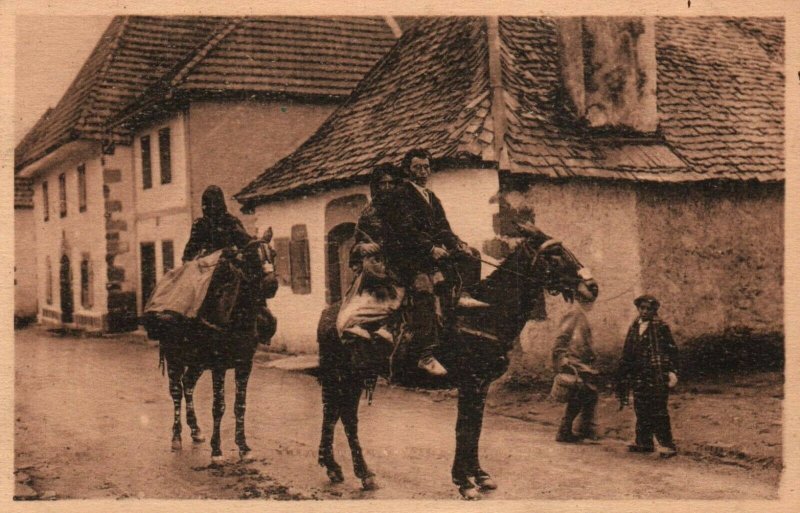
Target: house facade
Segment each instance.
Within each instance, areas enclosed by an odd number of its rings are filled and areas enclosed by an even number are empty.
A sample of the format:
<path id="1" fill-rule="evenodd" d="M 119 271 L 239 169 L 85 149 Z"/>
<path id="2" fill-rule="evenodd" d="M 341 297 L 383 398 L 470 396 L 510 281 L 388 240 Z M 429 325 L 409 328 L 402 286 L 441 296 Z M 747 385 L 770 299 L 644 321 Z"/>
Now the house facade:
<path id="1" fill-rule="evenodd" d="M 14 223 L 15 245 L 14 284 L 14 309 L 15 325 L 18 320 L 24 322 L 37 316 L 37 291 L 35 247 L 35 219 L 33 213 L 33 190 L 31 181 L 20 177 L 15 177 L 14 186 Z"/>
<path id="2" fill-rule="evenodd" d="M 285 210 L 314 212 L 302 230 L 287 222 L 278 234 L 288 239 L 288 271 L 292 278 L 302 262 L 293 233 L 304 233 L 311 261 L 311 292 L 282 291 L 274 307 L 306 311 L 315 320 L 324 302 L 337 298 L 335 280 L 326 280 L 327 298 L 313 288 L 333 272 L 321 261 L 332 262 L 346 232 L 332 232 L 324 213 L 342 199 L 361 193 L 370 169 L 383 161 L 398 163 L 406 151 L 417 146 L 431 150 L 437 168 L 430 185 L 442 197 L 454 183 L 466 193 L 443 203 L 456 232 L 489 258 L 502 259 L 514 242 L 513 220 L 534 220 L 541 229 L 564 242 L 593 272 L 600 285 L 600 296 L 591 315 L 596 343 L 602 354 L 616 355 L 635 312 L 631 300 L 646 291 L 662 298 L 662 312 L 682 344 L 698 337 L 740 329 L 781 334 L 783 327 L 783 126 L 782 21 L 773 19 L 699 18 L 500 18 L 435 18 L 419 20 L 361 82 L 349 100 L 308 141 L 236 195 L 262 226 Z M 527 365 L 542 365 L 548 358 L 555 326 L 566 304 L 559 298 L 548 298 L 548 319 L 529 322 L 519 342 Z M 288 311 L 279 316 L 278 335 L 289 348 L 313 352 L 314 322 L 292 324 Z M 456 177 L 449 186 L 437 188 L 437 180 Z M 357 215 L 354 200 L 348 224 Z"/>
<path id="3" fill-rule="evenodd" d="M 31 179 L 34 192 L 35 248 L 38 277 L 38 318 L 45 324 L 98 331 L 134 330 L 145 299 L 165 271 L 180 263 L 193 218 L 200 216 L 200 197 L 205 187 L 213 183 L 232 193 L 309 136 L 347 95 L 364 72 L 394 44 L 398 26 L 383 18 L 291 18 L 143 17 L 116 17 L 60 102 L 39 121 L 15 150 L 16 175 Z M 318 41 L 328 42 L 315 53 Z"/>

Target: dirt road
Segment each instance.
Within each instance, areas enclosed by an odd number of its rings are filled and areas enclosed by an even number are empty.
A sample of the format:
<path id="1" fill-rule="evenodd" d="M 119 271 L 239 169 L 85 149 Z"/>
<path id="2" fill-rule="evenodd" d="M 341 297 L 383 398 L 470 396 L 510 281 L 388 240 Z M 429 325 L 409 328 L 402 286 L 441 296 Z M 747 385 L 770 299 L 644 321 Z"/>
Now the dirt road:
<path id="1" fill-rule="evenodd" d="M 454 447 L 455 401 L 381 386 L 371 407 L 362 402 L 360 435 L 367 459 L 378 480 L 379 490 L 363 493 L 354 477 L 342 428 L 337 429 L 336 457 L 346 470 L 346 482 L 331 486 L 316 461 L 321 413 L 319 389 L 313 377 L 255 366 L 250 383 L 247 416 L 248 441 L 253 450 L 253 461 L 240 464 L 233 439 L 233 373 L 226 382 L 227 410 L 223 425 L 223 447 L 227 460 L 220 468 L 211 467 L 209 444 L 191 445 L 186 427 L 183 452 L 170 452 L 172 409 L 165 379 L 157 368 L 157 349 L 119 339 L 54 337 L 37 328 L 16 332 L 15 446 L 17 477 L 27 498 L 182 498 L 367 499 L 458 499 L 457 491 L 448 478 Z M 670 460 L 626 453 L 621 441 L 608 440 L 598 445 L 563 446 L 554 442 L 552 430 L 529 422 L 489 414 L 485 421 L 481 448 L 482 462 L 501 486 L 486 499 L 613 499 L 634 498 L 753 499 L 777 497 L 777 483 L 766 482 L 743 469 L 703 463 L 680 457 Z M 208 435 L 211 427 L 211 379 L 208 373 L 201 378 L 196 393 L 199 422 Z"/>

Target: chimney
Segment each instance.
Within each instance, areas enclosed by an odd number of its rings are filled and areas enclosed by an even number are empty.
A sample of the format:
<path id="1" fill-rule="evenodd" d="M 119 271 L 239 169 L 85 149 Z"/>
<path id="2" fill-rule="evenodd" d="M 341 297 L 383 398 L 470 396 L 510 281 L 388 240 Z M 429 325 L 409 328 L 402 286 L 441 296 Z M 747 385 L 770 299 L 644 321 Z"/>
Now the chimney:
<path id="1" fill-rule="evenodd" d="M 561 65 L 561 75 L 570 109 L 580 123 L 592 128 L 604 128 L 649 133 L 656 131 L 658 124 L 656 97 L 656 65 L 654 19 L 650 17 L 574 17 L 558 19 L 559 37 L 559 57 Z"/>

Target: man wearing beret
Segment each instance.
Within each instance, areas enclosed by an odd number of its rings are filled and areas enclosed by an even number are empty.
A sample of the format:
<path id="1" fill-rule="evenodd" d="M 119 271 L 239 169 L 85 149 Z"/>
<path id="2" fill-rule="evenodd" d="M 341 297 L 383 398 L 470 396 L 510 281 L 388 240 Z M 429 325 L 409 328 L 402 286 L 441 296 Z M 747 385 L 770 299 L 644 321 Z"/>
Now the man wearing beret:
<path id="1" fill-rule="evenodd" d="M 668 409 L 669 390 L 677 384 L 677 363 L 678 351 L 668 326 L 658 317 L 659 301 L 651 295 L 644 295 L 633 300 L 639 315 L 628 330 L 618 373 L 618 385 L 617 392 L 621 407 L 627 404 L 629 390 L 633 392 L 634 409 L 636 417 L 636 442 L 628 447 L 631 452 L 644 453 L 654 452 L 654 436 L 661 447 L 660 453 L 662 457 L 668 458 L 676 455 L 677 451 L 673 440 Z"/>

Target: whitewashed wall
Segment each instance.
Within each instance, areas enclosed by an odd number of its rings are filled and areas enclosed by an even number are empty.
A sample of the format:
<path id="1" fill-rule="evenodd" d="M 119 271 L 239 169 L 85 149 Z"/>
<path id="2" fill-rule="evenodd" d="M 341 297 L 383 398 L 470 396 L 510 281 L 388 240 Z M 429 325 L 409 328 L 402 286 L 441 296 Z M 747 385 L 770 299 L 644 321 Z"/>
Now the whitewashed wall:
<path id="1" fill-rule="evenodd" d="M 320 313 L 327 306 L 325 296 L 325 208 L 331 200 L 355 194 L 369 194 L 368 186 L 354 186 L 316 195 L 267 203 L 256 208 L 254 222 L 260 233 L 272 225 L 275 237 L 291 237 L 291 226 L 304 223 L 308 229 L 311 276 L 311 294 L 294 294 L 289 286 L 282 286 L 275 298 L 270 301 L 270 308 L 278 319 L 278 330 L 273 341 L 274 346 L 302 353 L 316 352 L 316 328 Z M 428 185 L 441 200 L 454 232 L 475 248 L 481 249 L 484 241 L 494 238 L 492 218 L 499 208 L 490 200 L 498 191 L 497 171 L 477 169 L 460 169 L 440 172 L 432 176 Z M 484 266 L 485 275 L 493 270 Z"/>

